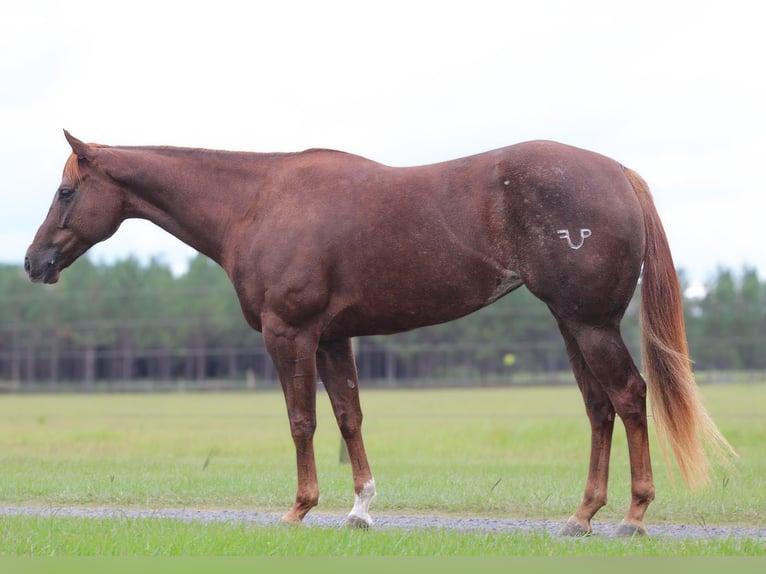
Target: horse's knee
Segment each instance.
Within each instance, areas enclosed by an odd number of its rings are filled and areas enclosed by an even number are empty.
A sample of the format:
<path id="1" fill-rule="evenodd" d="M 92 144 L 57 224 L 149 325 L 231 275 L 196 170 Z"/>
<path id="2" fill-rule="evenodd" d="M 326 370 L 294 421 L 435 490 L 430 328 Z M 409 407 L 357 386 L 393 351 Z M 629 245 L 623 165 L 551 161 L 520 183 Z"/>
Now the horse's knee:
<path id="1" fill-rule="evenodd" d="M 290 423 L 291 434 L 295 442 L 300 442 L 312 439 L 316 431 L 317 423 L 315 418 L 302 418 L 291 418 Z"/>
<path id="2" fill-rule="evenodd" d="M 346 439 L 355 437 L 360 432 L 363 418 L 361 413 L 342 412 L 338 414 L 337 419 L 338 426 L 342 436 Z"/>

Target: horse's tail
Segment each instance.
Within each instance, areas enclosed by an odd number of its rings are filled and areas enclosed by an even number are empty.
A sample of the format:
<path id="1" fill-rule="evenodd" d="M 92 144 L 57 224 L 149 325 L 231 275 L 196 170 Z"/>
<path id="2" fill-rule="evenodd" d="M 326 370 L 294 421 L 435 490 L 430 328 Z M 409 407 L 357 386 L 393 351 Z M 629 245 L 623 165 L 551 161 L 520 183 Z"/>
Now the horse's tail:
<path id="1" fill-rule="evenodd" d="M 720 460 L 728 461 L 737 454 L 720 432 L 701 402 L 693 375 L 687 344 L 680 286 L 664 229 L 647 184 L 636 172 L 626 168 L 625 173 L 639 199 L 643 211 L 646 231 L 646 247 L 641 284 L 642 357 L 653 415 L 666 463 L 668 459 L 667 442 L 671 446 L 684 481 L 693 489 L 709 482 L 709 461 L 705 449 L 707 445 Z"/>

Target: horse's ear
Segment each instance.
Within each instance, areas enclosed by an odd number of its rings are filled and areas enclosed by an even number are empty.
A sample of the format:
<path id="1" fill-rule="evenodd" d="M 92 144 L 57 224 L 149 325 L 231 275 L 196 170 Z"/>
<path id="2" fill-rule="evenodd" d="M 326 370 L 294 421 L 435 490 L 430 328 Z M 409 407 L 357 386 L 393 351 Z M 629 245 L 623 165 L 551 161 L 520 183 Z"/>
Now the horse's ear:
<path id="1" fill-rule="evenodd" d="M 93 148 L 70 134 L 67 130 L 64 130 L 64 135 L 71 147 L 73 153 L 80 159 L 92 160 L 93 156 Z"/>

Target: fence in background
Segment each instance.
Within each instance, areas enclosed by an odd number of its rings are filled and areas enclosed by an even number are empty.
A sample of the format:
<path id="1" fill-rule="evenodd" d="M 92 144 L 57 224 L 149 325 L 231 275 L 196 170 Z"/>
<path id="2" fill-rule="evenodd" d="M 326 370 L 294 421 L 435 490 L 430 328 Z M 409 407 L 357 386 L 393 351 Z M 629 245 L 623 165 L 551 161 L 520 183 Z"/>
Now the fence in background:
<path id="1" fill-rule="evenodd" d="M 18 392 L 47 391 L 93 391 L 97 390 L 138 391 L 184 389 L 232 389 L 279 388 L 279 383 L 272 361 L 261 343 L 248 346 L 217 347 L 193 346 L 177 350 L 125 346 L 121 348 L 88 346 L 73 349 L 51 346 L 20 345 L 0 350 L 0 390 Z M 355 341 L 358 372 L 363 385 L 367 387 L 480 386 L 543 384 L 561 384 L 573 381 L 561 341 L 539 341 L 532 343 L 477 344 L 473 343 L 401 344 L 391 339 L 382 344 L 382 338 L 362 338 Z M 520 369 L 517 357 L 533 357 L 538 369 Z"/>

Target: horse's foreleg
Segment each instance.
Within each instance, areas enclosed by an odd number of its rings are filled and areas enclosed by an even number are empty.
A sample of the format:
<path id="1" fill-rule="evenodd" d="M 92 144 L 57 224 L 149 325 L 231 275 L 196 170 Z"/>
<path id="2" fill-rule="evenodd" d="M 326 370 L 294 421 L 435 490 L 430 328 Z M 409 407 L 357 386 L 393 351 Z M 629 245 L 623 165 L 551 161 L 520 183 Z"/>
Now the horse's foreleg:
<path id="1" fill-rule="evenodd" d="M 277 370 L 285 397 L 291 432 L 296 449 L 297 467 L 297 491 L 294 505 L 281 519 L 287 523 L 300 523 L 304 517 L 319 502 L 319 492 L 313 445 L 313 438 L 316 427 L 316 389 L 317 373 L 315 356 L 317 346 L 316 337 L 302 331 L 297 331 L 286 326 L 272 317 L 268 323 L 264 322 L 264 340 Z"/>
<path id="2" fill-rule="evenodd" d="M 369 513 L 369 506 L 376 494 L 375 483 L 368 462 L 363 442 L 361 429 L 363 417 L 359 399 L 358 380 L 350 339 L 320 344 L 317 356 L 317 364 L 320 376 L 329 395 L 339 428 L 347 447 L 352 468 L 355 494 L 355 503 L 347 519 L 348 526 L 367 528 L 373 523 Z"/>
<path id="3" fill-rule="evenodd" d="M 577 344 L 565 326 L 559 323 L 566 346 L 571 366 L 584 401 L 591 428 L 591 446 L 589 468 L 583 499 L 578 507 L 562 529 L 560 534 L 568 536 L 580 536 L 592 533 L 591 519 L 607 502 L 607 491 L 610 455 L 615 412 L 607 395 L 588 367 Z"/>

